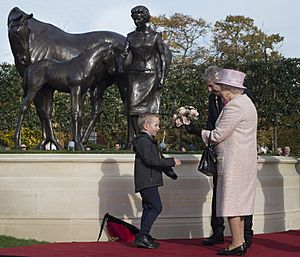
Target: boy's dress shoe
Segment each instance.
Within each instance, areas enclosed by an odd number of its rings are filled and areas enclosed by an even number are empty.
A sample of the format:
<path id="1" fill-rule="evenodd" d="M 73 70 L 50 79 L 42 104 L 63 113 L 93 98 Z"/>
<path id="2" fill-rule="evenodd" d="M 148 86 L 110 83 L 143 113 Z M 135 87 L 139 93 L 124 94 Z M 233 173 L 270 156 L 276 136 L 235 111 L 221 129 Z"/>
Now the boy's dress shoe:
<path id="1" fill-rule="evenodd" d="M 205 246 L 211 246 L 211 245 L 224 243 L 224 238 L 223 234 L 219 235 L 214 235 L 214 234 L 209 237 L 203 240 L 202 243 Z"/>
<path id="2" fill-rule="evenodd" d="M 159 243 L 153 240 L 153 238 L 149 235 L 143 235 L 137 234 L 135 238 L 134 243 L 139 247 L 151 249 L 157 248 L 159 247 Z"/>
<path id="3" fill-rule="evenodd" d="M 228 247 L 223 250 L 218 251 L 217 254 L 217 255 L 230 256 L 228 255 L 244 256 L 246 252 L 246 249 L 244 248 L 244 244 L 242 245 L 237 247 L 230 250 L 229 249 Z"/>

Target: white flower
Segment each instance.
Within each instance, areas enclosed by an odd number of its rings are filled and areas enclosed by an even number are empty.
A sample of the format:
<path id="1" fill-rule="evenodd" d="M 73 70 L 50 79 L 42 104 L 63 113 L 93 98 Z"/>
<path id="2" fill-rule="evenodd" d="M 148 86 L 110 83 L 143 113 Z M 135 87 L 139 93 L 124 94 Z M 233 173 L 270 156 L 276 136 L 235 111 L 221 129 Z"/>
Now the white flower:
<path id="1" fill-rule="evenodd" d="M 196 109 L 192 109 L 190 112 L 191 116 L 196 117 L 200 116 L 199 115 L 198 111 Z"/>
<path id="2" fill-rule="evenodd" d="M 180 118 L 176 118 L 178 119 L 175 119 L 175 126 L 177 127 L 181 127 L 183 124 Z"/>
<path id="3" fill-rule="evenodd" d="M 185 115 L 187 111 L 188 110 L 184 107 L 180 107 L 177 111 L 179 115 Z"/>
<path id="4" fill-rule="evenodd" d="M 190 118 L 189 118 L 185 116 L 183 116 L 182 119 L 182 123 L 185 125 L 189 125 L 191 122 Z"/>
<path id="5" fill-rule="evenodd" d="M 173 116 L 173 121 L 175 125 L 175 127 L 180 127 L 184 125 L 188 125 L 191 124 L 192 120 L 197 120 L 199 115 L 198 111 L 192 106 L 182 106 L 176 110 L 176 112 Z"/>

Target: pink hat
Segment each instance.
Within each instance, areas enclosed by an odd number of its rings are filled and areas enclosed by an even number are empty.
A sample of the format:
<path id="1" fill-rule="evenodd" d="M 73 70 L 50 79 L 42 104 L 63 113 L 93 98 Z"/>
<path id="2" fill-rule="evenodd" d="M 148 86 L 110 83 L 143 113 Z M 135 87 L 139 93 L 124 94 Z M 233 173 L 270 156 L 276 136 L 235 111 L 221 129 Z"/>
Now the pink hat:
<path id="1" fill-rule="evenodd" d="M 246 87 L 243 86 L 244 79 L 246 75 L 245 73 L 234 70 L 228 69 L 222 69 L 218 72 L 217 79 L 215 82 L 216 83 L 224 84 L 230 86 L 234 87 L 239 88 L 245 89 Z"/>

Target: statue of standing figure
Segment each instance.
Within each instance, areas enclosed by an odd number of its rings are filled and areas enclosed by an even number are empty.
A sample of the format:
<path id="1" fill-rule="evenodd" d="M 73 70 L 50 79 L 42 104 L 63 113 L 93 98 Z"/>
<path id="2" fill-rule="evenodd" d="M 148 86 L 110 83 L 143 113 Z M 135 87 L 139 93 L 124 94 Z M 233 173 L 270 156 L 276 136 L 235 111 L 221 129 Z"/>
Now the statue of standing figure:
<path id="1" fill-rule="evenodd" d="M 124 56 L 127 60 L 126 72 L 128 75 L 129 86 L 128 84 L 128 111 L 129 143 L 139 131 L 138 123 L 137 122 L 139 114 L 144 113 L 148 113 L 159 114 L 161 111 L 161 92 L 166 75 L 170 67 L 171 59 L 171 53 L 167 46 L 163 42 L 161 34 L 150 28 L 147 24 L 150 20 L 150 13 L 147 7 L 139 5 L 131 9 L 131 16 L 137 28 L 126 36 L 126 43 L 124 52 Z"/>

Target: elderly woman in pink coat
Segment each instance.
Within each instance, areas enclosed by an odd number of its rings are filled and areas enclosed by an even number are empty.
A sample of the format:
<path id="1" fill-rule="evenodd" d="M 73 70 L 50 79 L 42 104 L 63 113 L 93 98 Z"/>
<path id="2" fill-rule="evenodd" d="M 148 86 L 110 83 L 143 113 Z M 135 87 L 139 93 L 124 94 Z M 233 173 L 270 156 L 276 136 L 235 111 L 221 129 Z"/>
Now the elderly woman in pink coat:
<path id="1" fill-rule="evenodd" d="M 245 88 L 243 85 L 245 74 L 238 71 L 227 69 L 222 69 L 216 75 L 216 84 L 220 86 L 220 94 L 224 101 L 225 105 L 216 122 L 216 127 L 213 131 L 202 130 L 202 135 L 203 141 L 207 144 L 210 132 L 212 143 L 216 144 L 216 148 L 218 157 L 218 174 L 216 204 L 217 216 L 227 217 L 232 237 L 232 242 L 227 248 L 218 252 L 217 255 L 243 255 L 247 252 L 244 237 L 244 223 L 243 216 L 252 215 L 254 211 L 254 204 L 256 188 L 257 166 L 257 144 L 256 140 L 257 128 L 257 112 L 253 103 L 247 95 L 242 93 Z"/>

